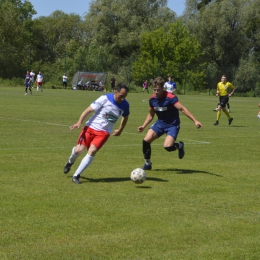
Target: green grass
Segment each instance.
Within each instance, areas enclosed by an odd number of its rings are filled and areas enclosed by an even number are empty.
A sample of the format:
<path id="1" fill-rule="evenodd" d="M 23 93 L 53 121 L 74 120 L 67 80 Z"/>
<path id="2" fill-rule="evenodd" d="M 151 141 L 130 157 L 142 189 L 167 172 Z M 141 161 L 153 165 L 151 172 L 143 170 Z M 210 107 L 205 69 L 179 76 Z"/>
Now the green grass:
<path id="1" fill-rule="evenodd" d="M 131 106 L 131 113 L 128 124 L 120 137 L 111 137 L 95 158 L 92 164 L 84 173 L 82 177 L 83 185 L 76 185 L 71 182 L 71 177 L 81 160 L 81 156 L 67 175 L 63 174 L 63 168 L 77 140 L 79 130 L 69 131 L 69 126 L 76 122 L 82 111 L 102 93 L 62 90 L 48 90 L 24 96 L 23 88 L 10 88 L 0 87 L 0 165 L 1 187 L 0 191 L 1 203 L 0 226 L 0 259 L 127 259 L 131 260 L 162 259 L 208 260 L 213 259 L 259 259 L 260 251 L 259 243 L 260 223 L 259 196 L 260 170 L 259 150 L 260 144 L 260 121 L 257 117 L 259 98 L 231 98 L 231 104 L 233 123 L 229 127 L 226 116 L 222 113 L 219 126 L 213 126 L 217 115 L 211 110 L 216 107 L 217 97 L 203 95 L 179 96 L 180 101 L 203 123 L 203 129 L 196 129 L 192 121 L 181 114 L 181 128 L 178 140 L 185 141 L 186 156 L 180 161 L 176 152 L 168 153 L 163 148 L 163 137 L 152 144 L 153 171 L 147 172 L 148 178 L 142 185 L 135 185 L 129 177 L 132 170 L 143 165 L 142 149 L 141 144 L 145 133 L 137 133 L 137 127 L 143 123 L 148 111 L 148 94 L 129 93 L 127 98 Z"/>

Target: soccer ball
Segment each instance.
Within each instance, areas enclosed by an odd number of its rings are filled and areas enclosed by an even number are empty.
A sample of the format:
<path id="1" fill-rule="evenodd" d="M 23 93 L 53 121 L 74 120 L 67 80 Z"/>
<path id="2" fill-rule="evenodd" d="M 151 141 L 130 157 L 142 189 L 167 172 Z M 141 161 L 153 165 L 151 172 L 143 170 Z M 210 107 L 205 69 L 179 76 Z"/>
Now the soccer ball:
<path id="1" fill-rule="evenodd" d="M 131 173 L 131 176 L 130 177 L 132 181 L 136 184 L 140 184 L 144 182 L 146 178 L 146 174 L 144 170 L 140 168 L 138 168 L 134 169 Z"/>

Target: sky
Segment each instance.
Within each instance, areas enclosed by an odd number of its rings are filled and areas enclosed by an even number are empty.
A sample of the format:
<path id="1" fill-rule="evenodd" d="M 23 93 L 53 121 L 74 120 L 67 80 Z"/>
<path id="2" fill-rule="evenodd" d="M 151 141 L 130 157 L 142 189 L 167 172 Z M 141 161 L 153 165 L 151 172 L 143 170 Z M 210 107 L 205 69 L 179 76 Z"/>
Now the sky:
<path id="1" fill-rule="evenodd" d="M 36 18 L 42 16 L 48 16 L 52 13 L 57 10 L 60 10 L 67 14 L 74 13 L 82 16 L 85 12 L 88 12 L 89 6 L 91 2 L 91 0 L 30 0 L 30 1 L 34 7 L 37 13 L 33 18 Z M 172 10 L 179 16 L 182 14 L 185 8 L 185 0 L 168 0 L 168 7 Z"/>

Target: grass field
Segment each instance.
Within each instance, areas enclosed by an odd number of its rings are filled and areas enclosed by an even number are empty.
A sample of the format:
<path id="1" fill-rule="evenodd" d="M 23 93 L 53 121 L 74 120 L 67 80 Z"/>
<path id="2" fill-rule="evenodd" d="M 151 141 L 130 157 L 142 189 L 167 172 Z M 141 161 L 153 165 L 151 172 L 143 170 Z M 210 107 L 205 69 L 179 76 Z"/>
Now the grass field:
<path id="1" fill-rule="evenodd" d="M 137 127 L 143 123 L 148 111 L 148 94 L 129 93 L 127 98 L 131 107 L 131 113 L 127 126 L 120 137 L 111 137 L 95 158 L 91 166 L 83 173 L 81 185 L 75 185 L 70 178 L 81 161 L 82 155 L 73 166 L 70 174 L 63 174 L 63 167 L 69 156 L 79 134 L 79 130 L 69 131 L 69 126 L 75 123 L 83 110 L 102 93 L 96 92 L 61 90 L 47 90 L 24 96 L 24 88 L 10 88 L 0 87 L 0 165 L 1 187 L 0 191 L 1 203 L 0 226 L 0 259 L 102 259 L 124 259 L 133 260 L 160 259 L 207 260 L 211 259 L 258 260 L 260 256 L 260 186 L 260 161 L 259 157 L 260 137 L 260 121 L 257 117 L 259 98 L 231 98 L 230 102 L 232 111 L 233 123 L 229 127 L 226 115 L 222 113 L 219 126 L 213 126 L 217 114 L 211 110 L 217 105 L 217 97 L 202 95 L 179 96 L 180 101 L 203 123 L 203 129 L 196 129 L 192 121 L 181 114 L 181 128 L 178 140 L 184 141 L 186 153 L 183 159 L 179 161 L 177 152 L 168 153 L 163 148 L 163 137 L 152 144 L 153 171 L 147 172 L 148 178 L 142 185 L 136 185 L 130 181 L 130 171 L 144 164 L 141 144 L 146 130 L 141 134 L 137 132 Z"/>

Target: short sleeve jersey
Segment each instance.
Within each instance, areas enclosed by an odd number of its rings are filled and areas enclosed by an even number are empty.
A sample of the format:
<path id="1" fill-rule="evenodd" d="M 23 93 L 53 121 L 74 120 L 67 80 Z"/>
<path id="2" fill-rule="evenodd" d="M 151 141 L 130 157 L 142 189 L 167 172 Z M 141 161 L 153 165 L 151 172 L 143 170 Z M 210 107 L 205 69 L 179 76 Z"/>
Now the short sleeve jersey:
<path id="1" fill-rule="evenodd" d="M 64 75 L 63 78 L 63 82 L 67 82 L 68 78 L 68 77 Z"/>
<path id="2" fill-rule="evenodd" d="M 221 82 L 220 81 L 217 85 L 217 89 L 219 92 L 219 96 L 227 96 L 229 92 L 229 89 L 234 89 L 234 87 L 230 82 L 226 82 L 225 84 Z"/>
<path id="3" fill-rule="evenodd" d="M 175 82 L 174 82 L 169 81 L 164 84 L 164 89 L 169 92 L 171 93 L 175 90 L 173 89 L 176 89 L 176 85 Z"/>
<path id="4" fill-rule="evenodd" d="M 162 121 L 161 122 L 169 125 L 178 126 L 180 125 L 179 111 L 174 105 L 179 102 L 178 97 L 173 94 L 169 92 L 165 91 L 164 92 L 163 98 L 159 99 L 154 95 L 150 96 L 149 102 L 150 108 L 154 110 L 158 118 L 158 121 Z"/>
<path id="5" fill-rule="evenodd" d="M 37 77 L 37 82 L 42 82 L 43 80 L 43 75 L 42 74 L 38 74 Z"/>
<path id="6" fill-rule="evenodd" d="M 34 72 L 30 72 L 30 75 L 31 81 L 34 81 L 35 73 Z"/>
<path id="7" fill-rule="evenodd" d="M 25 83 L 28 84 L 29 83 L 31 78 L 30 79 L 30 74 L 26 74 L 25 79 Z"/>
<path id="8" fill-rule="evenodd" d="M 118 104 L 116 102 L 114 99 L 114 94 L 107 94 L 100 97 L 90 105 L 95 111 L 95 113 L 86 123 L 86 125 L 98 131 L 105 131 L 109 133 L 111 133 L 115 124 L 121 115 L 122 116 L 127 117 L 130 113 L 129 104 L 125 99 L 122 103 Z"/>

